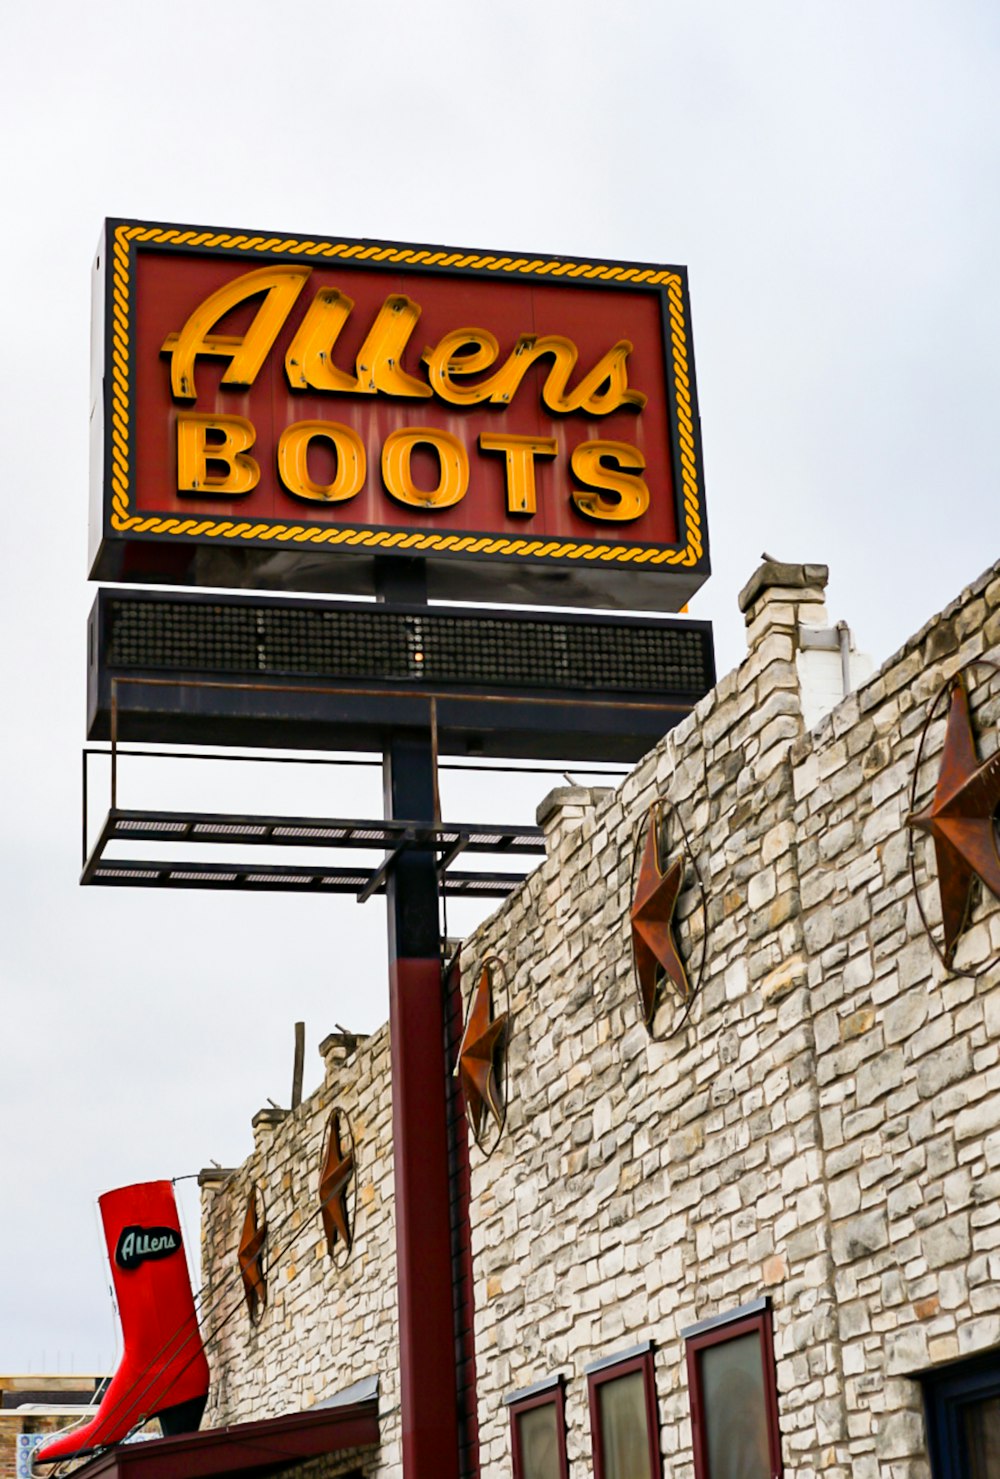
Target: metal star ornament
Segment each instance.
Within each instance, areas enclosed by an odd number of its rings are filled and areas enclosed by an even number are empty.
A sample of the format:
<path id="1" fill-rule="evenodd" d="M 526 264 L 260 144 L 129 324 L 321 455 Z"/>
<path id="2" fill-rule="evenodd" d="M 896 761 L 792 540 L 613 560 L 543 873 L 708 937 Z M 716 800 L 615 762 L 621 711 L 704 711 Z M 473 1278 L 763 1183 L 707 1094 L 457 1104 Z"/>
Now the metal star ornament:
<path id="1" fill-rule="evenodd" d="M 248 1311 L 252 1320 L 257 1320 L 266 1305 L 266 1282 L 263 1271 L 262 1258 L 267 1236 L 266 1214 L 258 1226 L 256 1185 L 252 1185 L 250 1191 L 238 1252 L 238 1259 Z"/>
<path id="2" fill-rule="evenodd" d="M 682 1004 L 687 1005 L 692 998 L 692 990 L 685 967 L 678 950 L 674 933 L 675 910 L 686 872 L 682 855 L 662 867 L 660 853 L 660 810 L 655 805 L 651 811 L 631 912 L 632 942 L 638 988 L 646 1026 L 651 1027 L 655 1014 L 660 986 L 668 981 Z"/>
<path id="3" fill-rule="evenodd" d="M 930 806 L 908 817 L 908 825 L 929 835 L 933 841 L 937 867 L 944 940 L 944 961 L 949 967 L 968 919 L 976 878 L 1000 899 L 1000 856 L 995 822 L 1000 801 L 1000 751 L 981 764 L 977 756 L 964 674 L 960 671 L 951 682 L 951 698 L 938 779 Z"/>
<path id="4" fill-rule="evenodd" d="M 329 1254 L 333 1257 L 338 1237 L 349 1253 L 352 1246 L 353 1234 L 348 1204 L 348 1192 L 354 1176 L 355 1163 L 353 1148 L 344 1149 L 340 1131 L 340 1114 L 335 1110 L 330 1119 L 326 1150 L 320 1177 L 320 1194 L 321 1214 Z"/>
<path id="5" fill-rule="evenodd" d="M 501 1085 L 509 1017 L 508 1011 L 493 1016 L 490 967 L 488 963 L 483 966 L 479 982 L 474 991 L 459 1051 L 457 1068 L 473 1133 L 477 1143 L 481 1143 L 489 1116 L 493 1118 L 499 1132 L 503 1129 L 505 1110 Z"/>

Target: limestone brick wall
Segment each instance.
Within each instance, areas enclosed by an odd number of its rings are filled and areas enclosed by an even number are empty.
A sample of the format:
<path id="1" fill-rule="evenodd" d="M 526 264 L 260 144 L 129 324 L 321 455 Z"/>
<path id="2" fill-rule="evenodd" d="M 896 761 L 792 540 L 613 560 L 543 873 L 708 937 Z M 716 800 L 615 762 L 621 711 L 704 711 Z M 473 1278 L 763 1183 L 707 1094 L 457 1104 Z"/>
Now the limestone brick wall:
<path id="1" fill-rule="evenodd" d="M 542 803 L 547 859 L 462 948 L 465 1000 L 487 954 L 504 961 L 512 1011 L 506 1132 L 489 1158 L 472 1145 L 470 1208 L 481 1468 L 484 1479 L 508 1479 L 512 1466 L 505 1395 L 560 1373 L 565 1379 L 569 1458 L 574 1479 L 593 1473 L 585 1366 L 652 1339 L 665 1477 L 694 1479 L 682 1328 L 767 1295 L 772 1299 L 784 1472 L 799 1479 L 929 1479 L 918 1373 L 1000 1344 L 1000 968 L 959 976 L 944 970 L 921 925 L 909 864 L 909 787 L 928 703 L 944 681 L 973 657 L 1000 659 L 1000 567 L 985 575 L 810 731 L 804 722 L 800 684 L 805 629 L 827 630 L 823 566 L 760 571 L 743 593 L 749 655 L 613 792 L 566 787 Z M 376 1372 L 382 1380 L 380 1452 L 308 1466 L 324 1478 L 362 1466 L 365 1475 L 401 1475 L 388 1032 L 384 1029 L 349 1054 L 329 1039 L 325 1084 L 292 1115 L 263 1110 L 255 1119 L 255 1154 L 237 1172 L 205 1173 L 203 1241 L 206 1282 L 228 1291 L 219 1308 L 234 1313 L 210 1343 L 214 1382 L 206 1425 L 253 1419 L 307 1407 Z M 653 1042 L 640 1021 L 633 979 L 629 925 L 636 838 L 655 797 L 678 808 L 706 891 L 681 895 L 679 941 L 702 988 L 688 1022 Z M 350 1113 L 358 1158 L 356 1246 L 345 1268 L 329 1262 L 316 1209 L 320 1154 L 333 1105 Z M 251 1183 L 261 1186 L 272 1231 L 268 1310 L 255 1328 L 241 1307 L 235 1253 Z M 976 969 L 1000 950 L 1000 902 L 980 897 L 955 964 Z M 1000 674 L 981 668 L 972 699 L 983 759 L 998 745 Z M 934 866 L 922 844 L 916 851 L 917 887 L 931 920 L 939 918 Z M 944 731 L 940 722 L 929 730 L 919 800 L 933 789 Z"/>
<path id="2" fill-rule="evenodd" d="M 207 1335 L 212 1384 L 203 1427 L 262 1419 L 309 1408 L 368 1376 L 380 1378 L 380 1447 L 377 1454 L 355 1454 L 310 1464 L 310 1475 L 401 1474 L 390 1077 L 388 1028 L 354 1045 L 335 1034 L 322 1044 L 326 1066 L 324 1084 L 294 1112 L 264 1110 L 254 1117 L 255 1152 L 237 1171 L 202 1172 L 202 1275 L 207 1294 L 200 1319 Z M 355 1240 L 349 1260 L 329 1258 L 320 1218 L 318 1185 L 330 1114 L 335 1106 L 347 1112 L 354 1136 L 356 1164 Z M 250 1323 L 237 1269 L 237 1251 L 251 1184 L 260 1187 L 268 1219 L 267 1308 L 257 1324 Z"/>
<path id="3" fill-rule="evenodd" d="M 846 1444 L 857 1479 L 885 1473 L 922 1479 L 928 1472 L 917 1372 L 1000 1344 L 1000 969 L 981 969 L 1000 949 L 1000 906 L 989 893 L 979 900 L 956 952 L 955 967 L 978 975 L 950 973 L 931 949 L 917 911 L 908 853 L 910 785 L 928 705 L 947 676 L 976 657 L 1000 658 L 1000 571 L 994 570 L 934 619 L 863 688 L 793 747 L 795 806 L 810 1001 L 819 1056 L 817 1082 L 844 1387 Z M 1000 674 L 983 668 L 972 695 L 983 759 L 995 749 L 1000 718 Z M 936 782 L 944 719 L 930 729 L 918 797 L 924 805 Z M 936 877 L 923 846 L 917 848 L 917 885 L 928 916 L 939 918 Z"/>
<path id="4" fill-rule="evenodd" d="M 655 1342 L 661 1445 L 670 1479 L 694 1476 L 682 1328 L 768 1294 L 773 1304 L 781 1431 L 786 1474 L 928 1479 L 917 1370 L 1000 1342 L 1000 972 L 949 977 L 934 955 L 916 911 L 908 863 L 908 786 L 927 701 L 962 662 L 1000 648 L 1000 573 L 986 574 L 810 733 L 804 727 L 796 663 L 803 627 L 825 628 L 823 567 L 804 567 L 788 588 L 759 582 L 744 592 L 750 654 L 613 792 L 556 792 L 541 811 L 548 837 L 548 859 L 464 947 L 462 962 L 466 994 L 488 953 L 505 962 L 512 1008 L 507 1132 L 488 1160 L 473 1146 L 471 1213 L 483 1475 L 510 1475 L 510 1438 L 503 1396 L 560 1372 L 565 1377 L 569 1459 L 575 1475 L 592 1473 L 585 1365 L 648 1338 Z M 691 962 L 706 950 L 702 988 L 691 1018 L 675 1035 L 651 1042 L 639 1017 L 632 977 L 629 920 L 636 830 L 657 795 L 679 808 L 707 893 L 707 910 L 689 890 L 679 938 Z M 979 903 L 957 964 L 975 964 L 1000 948 L 1000 905 L 989 895 Z M 983 673 L 975 704 L 985 755 L 996 743 L 1000 679 Z M 917 876 L 929 915 L 936 918 L 936 889 L 921 852 Z M 943 725 L 929 735 L 924 794 L 934 783 Z"/>

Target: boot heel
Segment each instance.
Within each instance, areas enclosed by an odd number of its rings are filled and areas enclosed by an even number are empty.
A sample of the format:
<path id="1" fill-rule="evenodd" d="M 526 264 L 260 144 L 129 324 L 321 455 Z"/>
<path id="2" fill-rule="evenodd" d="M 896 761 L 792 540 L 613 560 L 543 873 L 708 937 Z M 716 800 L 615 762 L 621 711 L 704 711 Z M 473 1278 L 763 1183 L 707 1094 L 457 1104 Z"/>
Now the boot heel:
<path id="1" fill-rule="evenodd" d="M 164 1409 L 157 1414 L 162 1434 L 166 1437 L 178 1436 L 198 1431 L 207 1401 L 207 1393 Z"/>

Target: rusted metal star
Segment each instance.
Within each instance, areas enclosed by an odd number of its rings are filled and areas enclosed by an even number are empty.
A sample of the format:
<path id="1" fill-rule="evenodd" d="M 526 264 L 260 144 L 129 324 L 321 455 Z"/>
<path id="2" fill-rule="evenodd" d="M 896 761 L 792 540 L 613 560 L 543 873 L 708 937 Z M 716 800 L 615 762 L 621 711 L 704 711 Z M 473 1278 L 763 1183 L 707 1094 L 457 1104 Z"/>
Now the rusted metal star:
<path id="1" fill-rule="evenodd" d="M 349 1254 L 352 1244 L 352 1231 L 348 1206 L 348 1192 L 354 1173 L 355 1162 L 353 1149 L 344 1150 L 341 1139 L 339 1114 L 335 1111 L 331 1117 L 324 1161 L 320 1178 L 320 1192 L 321 1214 L 329 1253 L 333 1257 L 337 1240 L 341 1239 Z"/>
<path id="2" fill-rule="evenodd" d="M 473 996 L 458 1055 L 458 1069 L 470 1121 L 477 1143 L 481 1140 L 485 1128 L 487 1115 L 491 1115 L 499 1129 L 503 1128 L 504 1112 L 500 1086 L 509 1015 L 506 1011 L 493 1016 L 489 965 L 485 965 Z"/>
<path id="3" fill-rule="evenodd" d="M 668 981 L 682 1003 L 688 1004 L 692 993 L 686 970 L 678 951 L 673 930 L 676 905 L 684 879 L 684 858 L 680 857 L 669 863 L 665 869 L 661 867 L 659 812 L 655 806 L 651 813 L 631 914 L 633 952 L 641 1002 L 647 1027 L 652 1023 L 656 1008 L 658 991 L 664 979 Z"/>
<path id="4" fill-rule="evenodd" d="M 267 1236 L 266 1214 L 258 1226 L 257 1207 L 257 1186 L 252 1184 L 250 1191 L 238 1252 L 238 1259 L 248 1310 L 252 1320 L 256 1320 L 266 1307 L 266 1280 L 263 1272 L 262 1259 Z"/>
<path id="5" fill-rule="evenodd" d="M 1000 801 L 1000 751 L 981 764 L 976 752 L 964 674 L 958 673 L 951 683 L 951 700 L 938 779 L 931 805 L 907 818 L 909 825 L 929 834 L 933 840 L 937 866 L 946 964 L 950 966 L 957 944 L 967 922 L 976 877 L 1000 899 L 1000 863 L 995 820 Z"/>

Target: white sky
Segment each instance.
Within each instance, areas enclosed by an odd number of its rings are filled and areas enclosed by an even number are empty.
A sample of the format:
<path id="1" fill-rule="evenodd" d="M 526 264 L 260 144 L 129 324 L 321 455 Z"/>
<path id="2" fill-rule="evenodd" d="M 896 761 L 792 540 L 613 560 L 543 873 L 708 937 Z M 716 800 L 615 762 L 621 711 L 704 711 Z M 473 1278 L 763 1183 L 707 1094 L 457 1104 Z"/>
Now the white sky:
<path id="1" fill-rule="evenodd" d="M 592 3 L 338 3 L 41 3 L 6 12 L 2 119 L 3 279 L 0 602 L 3 623 L 0 896 L 0 1138 L 4 1167 L 0 1247 L 0 1370 L 94 1369 L 113 1360 L 113 1328 L 93 1204 L 99 1192 L 130 1180 L 194 1173 L 212 1158 L 233 1165 L 250 1151 L 250 1115 L 270 1097 L 287 1103 L 295 1018 L 308 1022 L 307 1090 L 320 1077 L 316 1043 L 336 1022 L 370 1030 L 386 1015 L 384 916 L 377 903 L 79 889 L 80 748 L 84 738 L 85 618 L 95 592 L 85 583 L 90 266 L 104 216 L 682 263 L 689 265 L 714 575 L 691 612 L 715 621 L 720 673 L 739 659 L 743 636 L 735 596 L 762 552 L 831 564 L 830 616 L 846 618 L 879 662 L 998 555 L 998 125 L 1000 13 L 990 0 L 756 1 Z M 447 815 L 529 819 L 547 784 L 537 777 L 515 793 L 489 781 L 445 793 Z M 312 798 L 316 809 L 360 814 L 379 805 L 375 773 L 359 790 L 355 771 L 345 785 Z"/>

